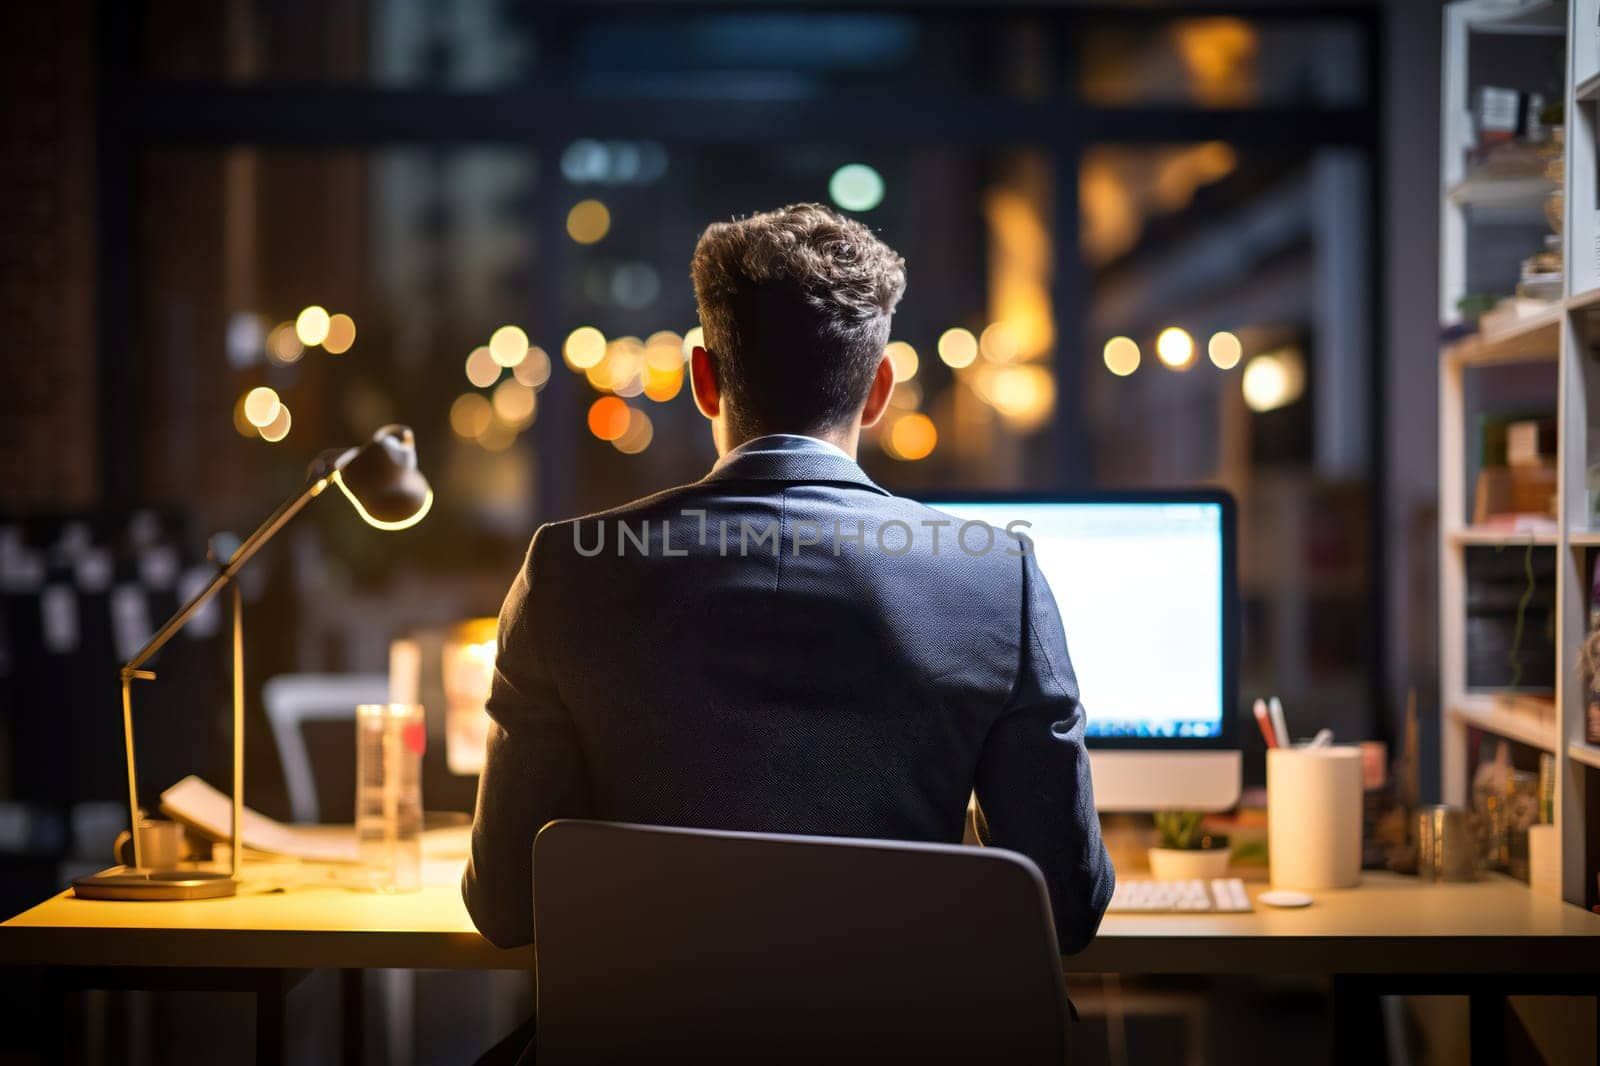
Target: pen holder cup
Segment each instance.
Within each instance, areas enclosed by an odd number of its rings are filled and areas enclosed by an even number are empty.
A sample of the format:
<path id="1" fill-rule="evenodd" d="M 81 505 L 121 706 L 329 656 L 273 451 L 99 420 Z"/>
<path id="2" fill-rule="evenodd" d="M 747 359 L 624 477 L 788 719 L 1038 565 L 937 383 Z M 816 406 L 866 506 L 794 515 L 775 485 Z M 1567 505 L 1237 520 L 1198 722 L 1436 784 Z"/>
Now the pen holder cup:
<path id="1" fill-rule="evenodd" d="M 1362 756 L 1357 746 L 1327 746 L 1318 748 L 1276 748 L 1267 750 L 1268 820 L 1268 846 L 1271 884 L 1275 887 L 1303 889 L 1328 889 L 1354 887 L 1360 882 L 1363 800 Z"/>

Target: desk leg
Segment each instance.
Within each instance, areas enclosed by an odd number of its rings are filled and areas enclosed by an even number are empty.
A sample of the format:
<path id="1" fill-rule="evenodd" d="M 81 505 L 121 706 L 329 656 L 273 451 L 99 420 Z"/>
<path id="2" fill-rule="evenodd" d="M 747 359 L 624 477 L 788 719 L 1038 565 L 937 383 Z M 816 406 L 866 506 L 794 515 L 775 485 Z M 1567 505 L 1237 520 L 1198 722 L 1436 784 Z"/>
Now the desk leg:
<path id="1" fill-rule="evenodd" d="M 340 971 L 341 992 L 341 1060 L 345 1066 L 363 1066 L 365 1059 L 365 972 L 360 969 L 346 969 Z"/>
<path id="2" fill-rule="evenodd" d="M 1473 1063 L 1500 1063 L 1506 1061 L 1507 1047 L 1507 1002 L 1504 995 L 1484 992 L 1475 992 L 1469 996 L 1469 1014 L 1470 1052 Z"/>
<path id="3" fill-rule="evenodd" d="M 1337 1063 L 1358 1062 L 1374 1066 L 1387 1062 L 1379 988 L 1372 979 L 1351 975 L 1335 975 L 1332 982 L 1332 1035 L 1333 1061 Z"/>
<path id="4" fill-rule="evenodd" d="M 284 1061 L 284 1038 L 287 989 L 282 981 L 273 981 L 256 990 L 255 1053 L 256 1066 L 280 1066 Z"/>

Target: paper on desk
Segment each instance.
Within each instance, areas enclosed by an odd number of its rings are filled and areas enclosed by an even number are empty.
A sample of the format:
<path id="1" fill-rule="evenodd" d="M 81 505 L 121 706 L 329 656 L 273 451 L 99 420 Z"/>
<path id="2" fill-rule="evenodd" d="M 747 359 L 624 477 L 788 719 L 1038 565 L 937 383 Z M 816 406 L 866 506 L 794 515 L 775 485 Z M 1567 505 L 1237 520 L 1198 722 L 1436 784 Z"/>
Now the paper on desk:
<path id="1" fill-rule="evenodd" d="M 245 807 L 242 813 L 242 837 L 247 848 L 268 854 L 321 862 L 354 863 L 359 861 L 354 826 L 317 825 L 312 827 L 284 824 Z M 198 777 L 189 776 L 161 794 L 161 810 L 170 817 L 193 827 L 220 841 L 231 839 L 231 799 Z M 425 859 L 446 860 L 465 858 L 470 848 L 470 824 L 426 829 L 422 834 L 422 850 Z"/>
<path id="2" fill-rule="evenodd" d="M 312 830 L 286 825 L 245 807 L 241 816 L 241 836 L 247 848 L 271 854 L 314 861 L 354 863 L 359 860 L 353 827 L 346 833 Z M 198 777 L 190 775 L 162 793 L 160 807 L 165 814 L 220 840 L 231 840 L 231 799 Z"/>

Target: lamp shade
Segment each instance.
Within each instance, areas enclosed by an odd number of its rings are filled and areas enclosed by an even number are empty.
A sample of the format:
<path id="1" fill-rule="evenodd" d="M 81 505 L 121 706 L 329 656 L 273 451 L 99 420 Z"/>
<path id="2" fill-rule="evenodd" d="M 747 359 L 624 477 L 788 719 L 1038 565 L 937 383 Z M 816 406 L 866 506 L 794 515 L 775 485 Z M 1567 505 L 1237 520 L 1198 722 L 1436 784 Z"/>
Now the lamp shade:
<path id="1" fill-rule="evenodd" d="M 311 466 L 312 477 L 327 476 L 350 501 L 365 522 L 376 528 L 390 530 L 406 529 L 420 521 L 432 506 L 433 492 L 427 480 L 418 469 L 413 432 L 404 425 L 389 425 L 380 428 L 366 444 L 337 453 L 327 453 Z"/>

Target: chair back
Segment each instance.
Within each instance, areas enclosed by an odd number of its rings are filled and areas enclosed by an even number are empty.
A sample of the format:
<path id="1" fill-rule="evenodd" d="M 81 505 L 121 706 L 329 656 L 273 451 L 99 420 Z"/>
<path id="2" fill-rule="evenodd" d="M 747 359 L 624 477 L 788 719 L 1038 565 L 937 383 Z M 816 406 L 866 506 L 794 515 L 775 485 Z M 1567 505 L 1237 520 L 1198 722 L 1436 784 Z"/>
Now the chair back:
<path id="1" fill-rule="evenodd" d="M 319 799 L 303 725 L 310 721 L 350 721 L 353 729 L 357 705 L 389 702 L 389 679 L 387 675 L 292 674 L 275 676 L 263 683 L 262 700 L 280 757 L 293 820 L 297 822 L 317 822 L 321 813 Z"/>
<path id="2" fill-rule="evenodd" d="M 1057 944 L 1042 876 L 1029 858 L 1003 850 L 874 840 L 704 831 L 580 821 L 555 821 L 538 834 L 533 856 L 537 970 L 537 1051 L 540 1064 L 633 1061 L 760 1062 L 1063 1063 L 1068 1010 Z"/>

